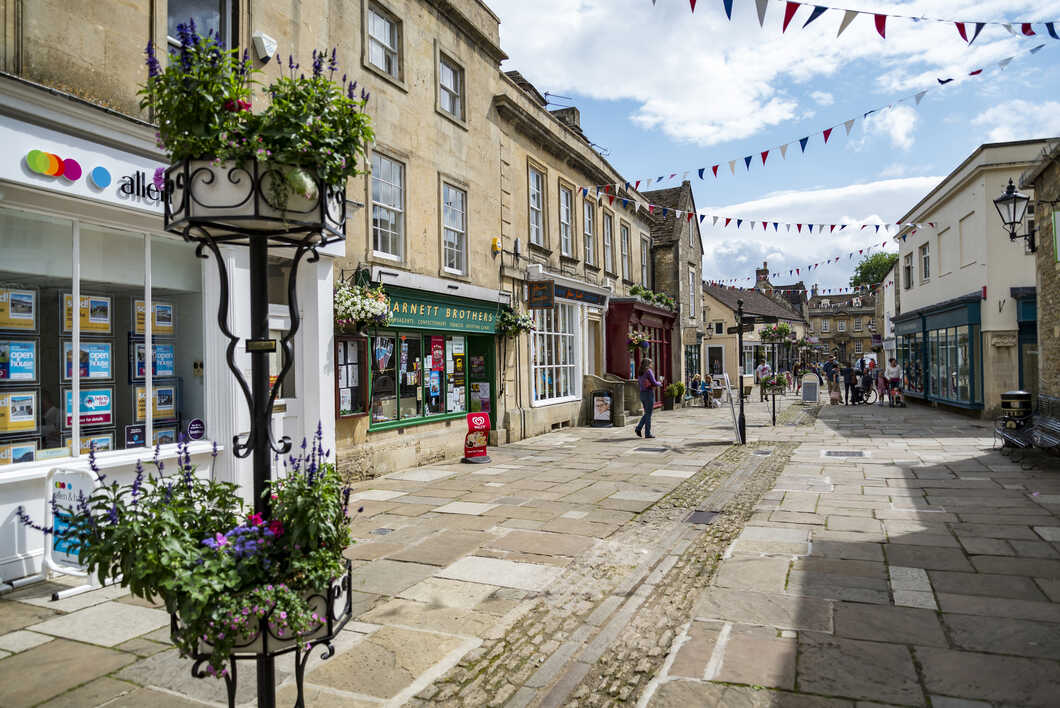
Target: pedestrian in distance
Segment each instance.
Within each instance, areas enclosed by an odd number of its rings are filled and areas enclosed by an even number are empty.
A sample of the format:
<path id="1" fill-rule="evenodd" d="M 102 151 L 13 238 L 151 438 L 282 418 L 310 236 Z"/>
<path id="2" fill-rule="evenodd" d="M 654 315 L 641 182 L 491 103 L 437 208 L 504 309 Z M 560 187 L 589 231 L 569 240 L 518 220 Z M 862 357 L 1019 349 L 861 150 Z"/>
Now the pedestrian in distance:
<path id="1" fill-rule="evenodd" d="M 856 374 L 849 362 L 844 362 L 839 370 L 840 375 L 843 383 L 844 405 L 850 405 L 852 401 L 855 390 Z"/>
<path id="2" fill-rule="evenodd" d="M 902 383 L 903 373 L 902 368 L 898 363 L 896 358 L 890 358 L 889 364 L 884 373 L 890 393 L 890 407 L 906 407 L 902 394 Z"/>
<path id="3" fill-rule="evenodd" d="M 802 377 L 805 372 L 805 368 L 801 361 L 799 361 L 794 364 L 793 371 L 794 380 L 793 381 L 796 395 L 801 394 L 801 381 Z"/>
<path id="4" fill-rule="evenodd" d="M 772 373 L 771 367 L 766 363 L 764 359 L 760 359 L 759 364 L 755 371 L 760 385 L 760 402 L 767 401 L 766 388 L 764 384 L 764 379 Z"/>
<path id="5" fill-rule="evenodd" d="M 644 357 L 641 361 L 639 369 L 638 383 L 640 394 L 640 399 L 645 412 L 635 428 L 635 432 L 638 437 L 644 432 L 644 437 L 649 439 L 655 437 L 651 432 L 651 420 L 655 402 L 655 388 L 662 386 L 662 379 L 657 379 L 651 367 L 653 363 L 652 358 Z"/>
<path id="6" fill-rule="evenodd" d="M 836 391 L 838 365 L 835 355 L 830 355 L 823 366 L 823 370 L 824 376 L 828 384 L 828 390 L 830 394 Z"/>

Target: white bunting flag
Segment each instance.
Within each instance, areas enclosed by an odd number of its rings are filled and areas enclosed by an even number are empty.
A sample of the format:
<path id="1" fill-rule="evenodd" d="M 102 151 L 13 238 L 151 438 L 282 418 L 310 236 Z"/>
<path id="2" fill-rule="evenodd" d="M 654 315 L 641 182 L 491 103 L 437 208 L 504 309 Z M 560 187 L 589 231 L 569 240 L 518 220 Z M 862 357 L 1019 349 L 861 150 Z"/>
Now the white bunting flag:
<path id="1" fill-rule="evenodd" d="M 766 15 L 767 7 L 769 0 L 756 0 L 756 4 L 758 16 L 760 22 L 760 26 L 764 26 L 764 22 Z"/>
<path id="2" fill-rule="evenodd" d="M 730 160 L 729 163 L 730 169 L 733 176 L 735 175 L 735 168 L 736 160 Z"/>
<path id="3" fill-rule="evenodd" d="M 851 132 L 853 126 L 855 122 L 855 118 L 845 121 L 844 125 L 847 137 Z"/>
<path id="4" fill-rule="evenodd" d="M 919 105 L 927 93 L 927 89 L 922 91 L 918 92 L 915 96 L 916 105 Z"/>
<path id="5" fill-rule="evenodd" d="M 781 153 L 782 159 L 786 159 L 786 153 L 788 146 L 788 144 L 784 144 L 779 147 Z"/>
<path id="6" fill-rule="evenodd" d="M 842 34 L 859 13 L 856 11 L 846 10 L 843 18 L 841 21 L 837 34 L 837 39 Z"/>
<path id="7" fill-rule="evenodd" d="M 1003 70 L 1013 61 L 1014 57 L 1008 57 L 998 62 L 998 66 Z"/>

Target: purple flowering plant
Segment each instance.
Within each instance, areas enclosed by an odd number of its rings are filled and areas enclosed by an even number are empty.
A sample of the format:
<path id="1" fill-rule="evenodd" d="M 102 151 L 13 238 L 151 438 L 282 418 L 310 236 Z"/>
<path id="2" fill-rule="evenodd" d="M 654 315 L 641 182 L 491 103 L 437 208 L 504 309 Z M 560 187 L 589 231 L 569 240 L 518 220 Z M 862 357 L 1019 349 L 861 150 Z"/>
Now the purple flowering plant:
<path id="1" fill-rule="evenodd" d="M 265 629 L 275 637 L 308 644 L 308 637 L 326 621 L 306 599 L 310 595 L 326 595 L 329 587 L 345 570 L 342 553 L 352 542 L 350 531 L 350 488 L 327 459 L 319 426 L 314 441 L 277 465 L 285 470 L 266 487 L 271 503 L 271 517 L 248 512 L 236 485 L 196 474 L 186 442 L 179 443 L 177 465 L 168 469 L 155 457 L 153 472 L 139 465 L 131 485 L 111 481 L 71 507 L 56 506 L 54 512 L 69 520 L 63 532 L 36 524 L 21 506 L 17 513 L 23 523 L 46 534 L 60 534 L 78 548 L 80 562 L 102 582 L 116 578 L 138 598 L 163 601 L 167 610 L 180 618 L 174 641 L 184 655 L 210 653 L 208 672 L 224 676 L 230 655 Z M 94 453 L 90 455 L 90 466 L 96 471 Z"/>
<path id="2" fill-rule="evenodd" d="M 159 128 L 159 145 L 169 152 L 171 163 L 193 160 L 233 161 L 241 165 L 257 160 L 282 171 L 286 179 L 274 185 L 284 193 L 276 195 L 284 206 L 290 191 L 315 200 L 313 175 L 328 185 L 344 185 L 347 178 L 363 173 L 357 167 L 374 135 L 365 108 L 370 95 L 344 76 L 337 80 L 338 65 L 337 50 L 314 50 L 310 75 L 304 74 L 292 56 L 285 67 L 277 54 L 278 76 L 266 87 L 257 79 L 263 72 L 254 66 L 246 50 L 227 49 L 212 33 L 202 37 L 191 22 L 177 26 L 179 45 L 171 47 L 164 67 L 152 42 L 145 49 L 148 78 L 140 89 L 141 109 L 149 109 Z"/>

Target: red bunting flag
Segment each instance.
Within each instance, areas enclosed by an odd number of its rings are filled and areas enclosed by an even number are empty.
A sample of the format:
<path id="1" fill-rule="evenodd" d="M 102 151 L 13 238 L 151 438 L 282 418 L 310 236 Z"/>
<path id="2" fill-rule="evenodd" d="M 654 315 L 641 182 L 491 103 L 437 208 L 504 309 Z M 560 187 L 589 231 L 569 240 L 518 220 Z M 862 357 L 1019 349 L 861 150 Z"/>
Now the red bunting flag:
<path id="1" fill-rule="evenodd" d="M 761 152 L 761 156 L 762 164 L 764 165 L 766 164 L 766 160 L 770 150 L 766 150 Z"/>
<path id="2" fill-rule="evenodd" d="M 715 177 L 716 177 L 717 179 L 719 166 L 720 165 L 716 164 L 712 166 L 712 171 Z"/>
<path id="3" fill-rule="evenodd" d="M 875 14 L 875 26 L 882 39 L 883 38 L 886 38 L 885 33 L 886 29 L 886 25 L 887 15 L 883 14 Z"/>
<path id="4" fill-rule="evenodd" d="M 964 41 L 968 42 L 968 38 L 966 33 L 965 24 L 962 22 L 955 22 L 956 27 L 959 34 Z"/>
<path id="5" fill-rule="evenodd" d="M 691 12 L 695 13 L 694 12 L 697 0 L 690 0 Z"/>
<path id="6" fill-rule="evenodd" d="M 767 223 L 766 221 L 762 221 L 763 228 L 763 232 L 767 230 Z"/>
<path id="7" fill-rule="evenodd" d="M 728 226 L 732 220 L 732 218 L 728 217 L 726 217 L 725 220 L 725 227 L 729 227 Z"/>
<path id="8" fill-rule="evenodd" d="M 786 5 L 782 29 L 782 33 L 785 32 L 790 23 L 801 4 L 801 3 L 788 1 Z"/>
<path id="9" fill-rule="evenodd" d="M 800 273 L 800 269 L 798 268 L 795 269 L 796 275 L 799 275 Z"/>
<path id="10" fill-rule="evenodd" d="M 637 180 L 634 186 L 634 189 L 635 191 L 639 189 L 639 187 L 641 180 Z"/>
<path id="11" fill-rule="evenodd" d="M 978 69 L 969 73 L 969 76 L 976 76 L 982 73 L 983 69 Z"/>
<path id="12" fill-rule="evenodd" d="M 832 133 L 833 128 L 830 128 L 823 131 L 824 141 L 824 143 L 827 143 L 831 133 Z"/>
<path id="13" fill-rule="evenodd" d="M 1031 23 L 1022 23 L 1021 27 L 1021 31 L 1024 36 L 1033 36 L 1037 34 L 1033 31 Z"/>
<path id="14" fill-rule="evenodd" d="M 690 222 L 691 221 L 694 214 L 693 212 L 688 212 L 686 221 Z"/>
<path id="15" fill-rule="evenodd" d="M 800 234 L 801 232 L 801 230 L 802 224 L 800 223 L 797 224 L 797 229 Z"/>
<path id="16" fill-rule="evenodd" d="M 655 206 L 652 204 L 648 204 L 649 214 L 653 214 Z"/>
<path id="17" fill-rule="evenodd" d="M 858 250 L 859 255 L 863 254 L 864 249 L 859 249 L 859 252 Z"/>
<path id="18" fill-rule="evenodd" d="M 836 225 L 834 224 L 832 224 L 830 229 L 830 233 L 834 232 Z"/>

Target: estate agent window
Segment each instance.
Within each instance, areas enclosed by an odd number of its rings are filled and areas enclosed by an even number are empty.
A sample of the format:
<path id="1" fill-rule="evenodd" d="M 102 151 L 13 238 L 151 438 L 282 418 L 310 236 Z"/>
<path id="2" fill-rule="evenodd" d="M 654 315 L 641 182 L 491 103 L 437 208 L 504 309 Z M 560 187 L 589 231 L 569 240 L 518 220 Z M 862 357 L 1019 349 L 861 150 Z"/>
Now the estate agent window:
<path id="1" fill-rule="evenodd" d="M 559 190 L 559 215 L 560 245 L 561 255 L 569 257 L 573 257 L 572 236 L 572 224 L 573 220 L 572 207 L 573 194 L 571 190 L 561 186 Z"/>
<path id="2" fill-rule="evenodd" d="M 607 272 L 614 273 L 615 271 L 613 256 L 613 216 L 605 212 L 603 218 L 603 266 Z"/>
<path id="3" fill-rule="evenodd" d="M 544 176 L 542 172 L 530 166 L 528 179 L 529 219 L 529 232 L 530 243 L 544 247 Z"/>
<path id="4" fill-rule="evenodd" d="M 557 303 L 553 309 L 534 309 L 535 330 L 532 337 L 532 368 L 534 401 L 540 403 L 557 402 L 580 395 L 580 381 L 577 375 L 575 348 L 577 309 L 575 305 Z"/>
<path id="5" fill-rule="evenodd" d="M 439 98 L 441 109 L 446 113 L 460 121 L 464 121 L 464 71 L 461 67 L 444 54 L 440 54 L 439 63 Z"/>
<path id="6" fill-rule="evenodd" d="M 378 153 L 372 153 L 372 216 L 373 248 L 376 255 L 400 260 L 403 256 L 404 224 L 404 165 Z"/>
<path id="7" fill-rule="evenodd" d="M 447 272 L 463 275 L 467 273 L 466 202 L 466 192 L 447 183 L 443 183 L 442 193 L 443 207 L 443 235 L 444 267 Z"/>
<path id="8" fill-rule="evenodd" d="M 124 231 L 112 227 L 0 207 L 0 347 L 0 470 L 11 464 L 100 452 L 173 443 L 191 418 L 205 419 L 201 372 L 202 351 L 202 267 L 194 251 L 177 238 Z"/>
<path id="9" fill-rule="evenodd" d="M 594 205 L 586 200 L 583 204 L 583 235 L 585 255 L 585 261 L 588 266 L 596 265 L 595 258 L 595 212 Z"/>
<path id="10" fill-rule="evenodd" d="M 367 10 L 368 48 L 368 61 L 379 70 L 397 80 L 401 80 L 400 31 L 400 23 L 388 13 L 375 5 L 371 5 Z"/>
<path id="11" fill-rule="evenodd" d="M 623 224 L 620 226 L 621 242 L 622 278 L 628 282 L 631 273 L 630 262 L 631 247 L 630 238 L 630 230 L 627 225 Z"/>

